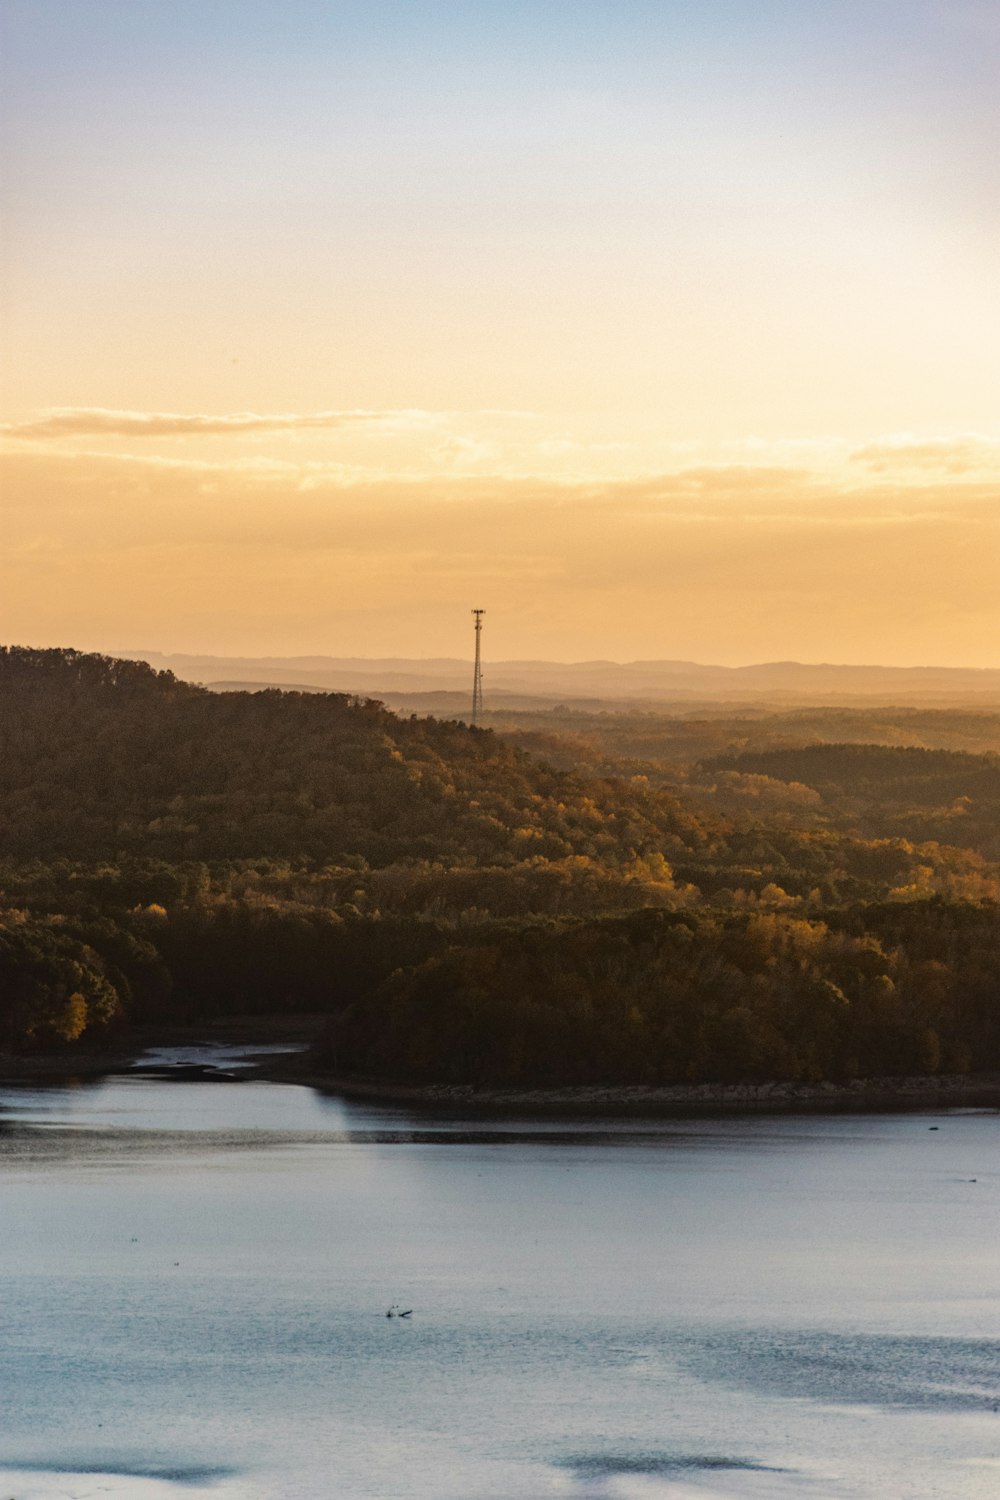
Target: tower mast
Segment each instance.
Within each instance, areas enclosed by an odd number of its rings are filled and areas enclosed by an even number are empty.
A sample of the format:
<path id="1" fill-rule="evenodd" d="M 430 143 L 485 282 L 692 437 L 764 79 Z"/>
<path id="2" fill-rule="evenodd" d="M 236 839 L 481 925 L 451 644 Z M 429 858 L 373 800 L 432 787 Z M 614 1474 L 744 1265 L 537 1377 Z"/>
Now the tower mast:
<path id="1" fill-rule="evenodd" d="M 471 724 L 476 727 L 483 710 L 482 676 L 481 661 L 481 645 L 482 617 L 485 613 L 485 609 L 473 609 L 475 636 L 475 658 L 472 697 Z"/>

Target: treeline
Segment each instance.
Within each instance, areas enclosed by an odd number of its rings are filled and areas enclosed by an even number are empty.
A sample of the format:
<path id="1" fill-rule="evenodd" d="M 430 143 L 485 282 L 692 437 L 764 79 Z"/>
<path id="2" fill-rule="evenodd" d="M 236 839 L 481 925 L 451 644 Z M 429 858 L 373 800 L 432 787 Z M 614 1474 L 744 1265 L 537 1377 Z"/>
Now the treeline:
<path id="1" fill-rule="evenodd" d="M 339 1016 L 326 1034 L 325 1055 L 332 1070 L 420 1083 L 435 1081 L 489 1085 L 658 1084 L 701 1081 L 822 1080 L 1000 1067 L 1000 949 L 996 908 L 938 906 L 845 914 L 838 922 L 809 922 L 778 915 L 735 917 L 648 912 L 589 923 L 540 923 L 509 933 L 485 932 L 395 973 Z"/>
<path id="2" fill-rule="evenodd" d="M 124 1022 L 214 1019 L 236 1013 L 324 1012 L 331 1017 L 320 1058 L 332 1071 L 376 1075 L 408 1082 L 442 1081 L 483 1084 L 657 1083 L 778 1079 L 839 1080 L 864 1075 L 1000 1069 L 1000 909 L 994 904 L 924 902 L 843 909 L 817 921 L 781 913 L 643 910 L 620 916 L 469 920 L 376 916 L 217 898 L 166 909 L 155 904 L 117 913 L 0 913 L 0 1040 L 9 1048 L 46 1048 L 88 1036 L 99 1043 Z"/>

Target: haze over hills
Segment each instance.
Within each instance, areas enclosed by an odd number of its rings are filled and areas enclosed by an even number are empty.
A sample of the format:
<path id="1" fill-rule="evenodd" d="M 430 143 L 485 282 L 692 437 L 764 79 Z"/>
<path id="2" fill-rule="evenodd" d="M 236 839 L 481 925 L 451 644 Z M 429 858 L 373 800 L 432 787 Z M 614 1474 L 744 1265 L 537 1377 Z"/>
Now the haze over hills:
<path id="1" fill-rule="evenodd" d="M 517 660 L 488 662 L 485 669 L 487 692 L 493 704 L 512 700 L 594 702 L 629 705 L 674 703 L 681 705 L 728 702 L 766 702 L 796 704 L 880 703 L 907 704 L 1000 704 L 1000 670 L 953 667 L 895 667 L 843 664 L 810 664 L 788 661 L 729 667 L 670 660 L 617 662 L 597 660 L 569 663 Z M 461 713 L 471 686 L 471 662 L 457 658 L 253 657 L 169 654 L 152 651 L 130 651 L 121 654 L 171 672 L 183 679 L 222 689 L 273 686 L 303 690 L 347 692 L 400 699 L 398 706 Z"/>

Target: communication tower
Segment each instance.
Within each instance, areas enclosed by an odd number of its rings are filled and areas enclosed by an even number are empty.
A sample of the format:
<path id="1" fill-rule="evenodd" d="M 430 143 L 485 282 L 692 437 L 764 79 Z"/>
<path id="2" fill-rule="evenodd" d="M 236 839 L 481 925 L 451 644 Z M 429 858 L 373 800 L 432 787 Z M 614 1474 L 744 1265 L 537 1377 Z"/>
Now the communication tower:
<path id="1" fill-rule="evenodd" d="M 482 674 L 481 661 L 481 645 L 482 617 L 485 613 L 485 609 L 473 609 L 475 636 L 475 658 L 472 697 L 471 724 L 476 727 L 483 710 Z"/>

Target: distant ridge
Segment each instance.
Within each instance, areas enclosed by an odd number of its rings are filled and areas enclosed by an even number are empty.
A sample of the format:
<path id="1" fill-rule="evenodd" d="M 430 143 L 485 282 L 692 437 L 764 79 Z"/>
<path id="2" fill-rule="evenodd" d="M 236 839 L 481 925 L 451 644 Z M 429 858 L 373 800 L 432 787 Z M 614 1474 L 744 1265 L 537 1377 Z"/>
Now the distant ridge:
<path id="1" fill-rule="evenodd" d="M 929 705 L 966 703 L 985 707 L 1000 704 L 1000 668 L 900 667 L 782 661 L 737 667 L 716 666 L 678 660 L 553 662 L 508 660 L 485 663 L 486 700 L 529 699 L 536 702 L 594 701 L 633 705 L 670 703 L 769 702 L 796 704 L 884 703 Z M 454 658 L 231 657 L 132 651 L 120 654 L 172 672 L 180 678 L 226 690 L 272 687 L 303 691 L 335 691 L 406 699 L 431 693 L 464 695 L 471 691 L 472 662 Z"/>

